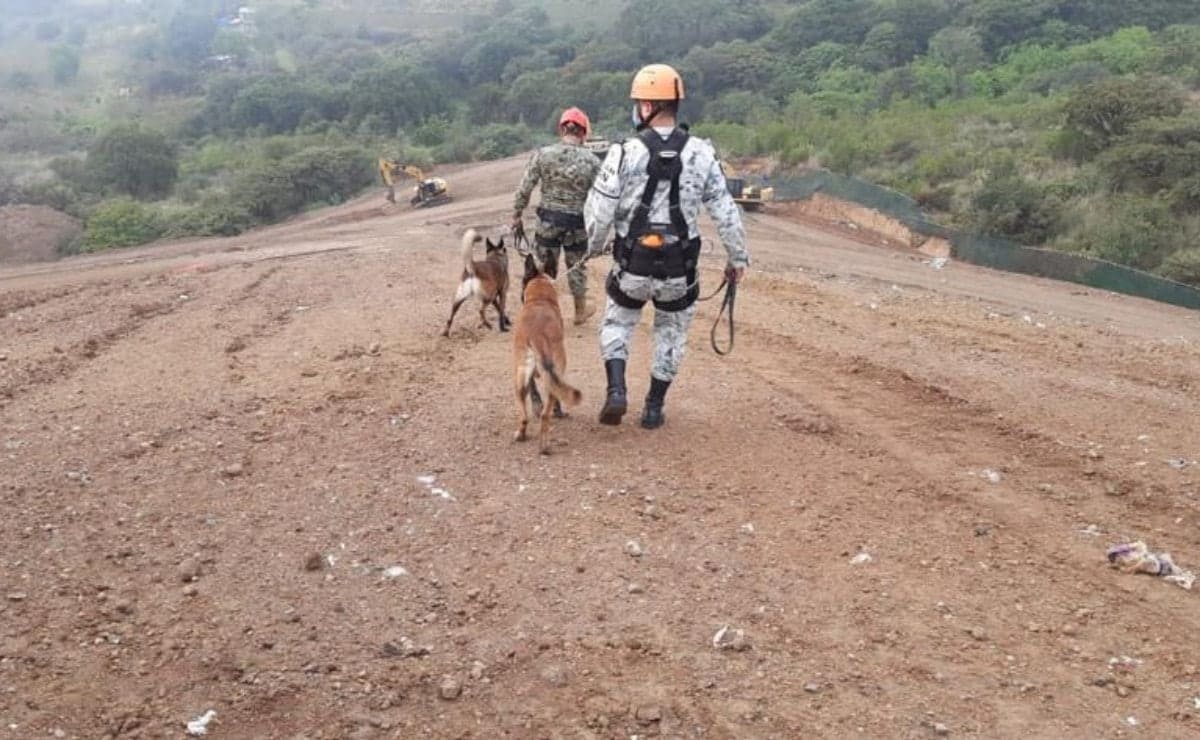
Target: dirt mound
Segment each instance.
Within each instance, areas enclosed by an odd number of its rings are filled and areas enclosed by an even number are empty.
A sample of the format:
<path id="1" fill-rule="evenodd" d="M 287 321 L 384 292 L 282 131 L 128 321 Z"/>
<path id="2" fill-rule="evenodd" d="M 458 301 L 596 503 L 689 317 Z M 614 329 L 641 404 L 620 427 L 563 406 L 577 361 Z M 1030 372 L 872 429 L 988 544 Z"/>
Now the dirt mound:
<path id="1" fill-rule="evenodd" d="M 29 263 L 55 260 L 59 256 L 58 247 L 61 243 L 82 233 L 82 225 L 78 220 L 64 213 L 45 206 L 21 205 L 0 206 L 0 263 Z"/>
<path id="2" fill-rule="evenodd" d="M 889 246 L 899 246 L 916 250 L 933 257 L 944 257 L 950 255 L 950 245 L 943 239 L 917 233 L 898 220 L 866 206 L 832 197 L 822 193 L 816 193 L 810 198 L 789 204 L 789 212 L 839 226 L 852 232 L 865 232 L 855 236 L 869 242 Z"/>

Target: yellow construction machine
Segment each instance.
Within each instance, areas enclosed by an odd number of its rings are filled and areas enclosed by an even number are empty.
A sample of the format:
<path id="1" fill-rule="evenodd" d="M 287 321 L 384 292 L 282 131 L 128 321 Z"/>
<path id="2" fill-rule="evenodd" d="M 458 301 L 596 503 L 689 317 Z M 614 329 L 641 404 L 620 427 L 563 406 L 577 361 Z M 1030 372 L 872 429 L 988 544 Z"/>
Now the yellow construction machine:
<path id="1" fill-rule="evenodd" d="M 395 204 L 395 184 L 402 174 L 407 174 L 416 181 L 410 203 L 417 207 L 428 207 L 442 204 L 451 201 L 448 185 L 444 179 L 437 177 L 429 177 L 416 165 L 406 165 L 394 160 L 381 158 L 378 163 L 381 179 L 387 190 L 387 201 Z"/>
<path id="2" fill-rule="evenodd" d="M 748 183 L 746 178 L 737 174 L 727 162 L 721 162 L 721 169 L 725 175 L 728 188 L 735 201 L 747 211 L 756 211 L 761 209 L 765 203 L 773 201 L 774 195 L 774 188 L 760 184 Z"/>

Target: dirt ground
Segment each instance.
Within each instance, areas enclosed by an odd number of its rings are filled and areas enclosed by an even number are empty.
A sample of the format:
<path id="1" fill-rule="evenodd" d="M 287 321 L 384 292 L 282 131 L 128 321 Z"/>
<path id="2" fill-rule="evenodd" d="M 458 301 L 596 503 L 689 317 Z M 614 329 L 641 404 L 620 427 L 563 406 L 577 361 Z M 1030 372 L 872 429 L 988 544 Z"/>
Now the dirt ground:
<path id="1" fill-rule="evenodd" d="M 22 205 L 0 206 L 0 271 L 14 264 L 54 260 L 58 258 L 59 245 L 82 234 L 82 226 L 78 220 L 66 214 L 44 206 Z"/>
<path id="2" fill-rule="evenodd" d="M 493 227 L 504 219 L 522 158 L 453 171 L 456 202 L 426 211 L 384 205 L 380 194 L 234 239 L 181 243 L 0 270 L 0 737 L 180 738 L 188 721 L 215 709 L 208 738 L 410 738 L 1195 737 L 1200 731 L 1200 594 L 1106 566 L 1105 546 L 1137 538 L 1200 568 L 1200 316 L 1180 308 L 952 263 L 938 271 L 916 254 L 869 245 L 771 211 L 747 216 L 754 265 L 739 298 L 737 349 L 722 359 L 707 347 L 715 304 L 703 304 L 660 431 L 596 423 L 604 383 L 595 325 L 568 329 L 569 379 L 584 391 L 584 405 L 556 427 L 553 456 L 513 442 L 509 336 L 477 329 L 472 311 L 461 315 L 449 339 L 439 337 L 458 274 L 458 236 L 467 225 Z M 648 384 L 648 327 L 643 324 L 630 365 L 633 422 Z M 714 649 L 713 636 L 724 625 L 745 635 L 732 649 Z M 709 249 L 705 286 L 712 288 L 723 259 Z M 607 265 L 591 266 L 594 291 Z"/>

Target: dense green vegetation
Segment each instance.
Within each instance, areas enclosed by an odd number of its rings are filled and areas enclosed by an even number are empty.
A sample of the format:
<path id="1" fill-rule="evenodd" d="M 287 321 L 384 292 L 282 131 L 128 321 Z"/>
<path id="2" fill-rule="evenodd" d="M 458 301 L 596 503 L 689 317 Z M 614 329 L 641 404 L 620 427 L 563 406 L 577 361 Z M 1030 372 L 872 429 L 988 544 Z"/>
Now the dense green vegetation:
<path id="1" fill-rule="evenodd" d="M 566 105 L 583 105 L 603 132 L 618 136 L 627 129 L 629 76 L 644 61 L 667 61 L 682 70 L 690 90 L 685 114 L 730 156 L 767 157 L 783 168 L 822 166 L 902 190 L 947 222 L 1028 243 L 1087 253 L 1200 284 L 1200 94 L 1200 4 L 1190 0 L 831 0 L 647 0 L 627 4 L 561 0 L 389 0 L 325 3 L 315 0 L 264 0 L 235 23 L 236 3 L 196 1 L 7 0 L 0 24 L 0 199 L 45 203 L 88 218 L 82 249 L 99 249 L 162 236 L 228 234 L 318 205 L 339 202 L 371 182 L 373 157 L 388 154 L 421 164 L 511 155 L 549 137 L 555 113 Z"/>

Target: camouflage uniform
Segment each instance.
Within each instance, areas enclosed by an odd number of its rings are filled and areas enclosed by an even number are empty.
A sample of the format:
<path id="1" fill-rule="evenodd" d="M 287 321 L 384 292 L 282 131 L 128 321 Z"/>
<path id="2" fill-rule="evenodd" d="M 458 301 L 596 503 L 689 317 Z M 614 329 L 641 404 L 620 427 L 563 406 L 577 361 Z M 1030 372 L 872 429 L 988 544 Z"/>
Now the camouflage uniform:
<path id="1" fill-rule="evenodd" d="M 728 255 L 728 265 L 744 269 L 749 262 L 740 210 L 729 192 L 714 149 L 708 141 L 691 136 L 682 150 L 683 172 L 680 178 L 680 206 L 689 229 L 688 239 L 699 238 L 698 216 L 702 204 L 716 223 L 720 239 Z M 609 229 L 613 224 L 619 239 L 627 235 L 636 206 L 640 201 L 649 177 L 646 171 L 650 153 L 643 141 L 634 137 L 610 149 L 585 205 L 584 212 L 589 243 L 589 256 L 603 253 Z M 688 330 L 696 309 L 694 303 L 681 311 L 667 311 L 656 308 L 653 323 L 655 351 L 651 371 L 653 377 L 666 381 L 674 380 L 685 351 Z M 619 306 L 610 296 L 600 332 L 601 353 L 605 360 L 626 360 L 632 334 L 641 317 L 641 310 Z M 685 277 L 661 279 L 629 274 L 614 263 L 610 277 L 627 297 L 640 301 L 667 302 L 682 298 L 690 287 Z M 669 221 L 668 208 L 669 183 L 661 180 L 650 209 L 652 222 L 665 223 Z M 655 129 L 666 138 L 671 130 Z"/>
<path id="2" fill-rule="evenodd" d="M 567 270 L 571 269 L 586 256 L 587 238 L 582 221 L 583 206 L 600 166 L 597 157 L 582 146 L 562 143 L 556 143 L 539 149 L 528 163 L 515 197 L 514 210 L 519 216 L 527 207 L 534 187 L 541 183 L 541 203 L 538 209 L 539 220 L 535 233 L 537 257 L 551 275 L 557 275 L 558 254 L 562 250 Z M 579 270 L 567 275 L 571 294 L 580 299 L 585 295 L 587 286 L 587 272 Z"/>

